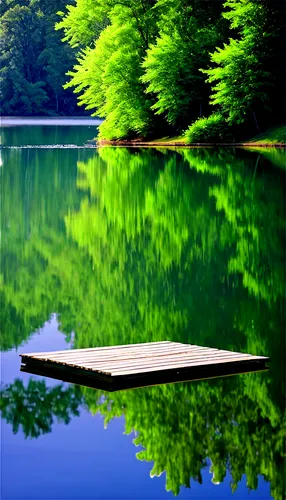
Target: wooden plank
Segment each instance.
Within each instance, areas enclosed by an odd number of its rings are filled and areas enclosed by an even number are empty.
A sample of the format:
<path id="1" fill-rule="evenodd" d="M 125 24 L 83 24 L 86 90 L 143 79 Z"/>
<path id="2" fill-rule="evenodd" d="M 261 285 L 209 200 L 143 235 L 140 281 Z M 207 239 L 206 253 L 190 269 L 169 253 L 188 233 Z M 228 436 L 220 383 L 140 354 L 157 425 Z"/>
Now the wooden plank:
<path id="1" fill-rule="evenodd" d="M 193 366 L 218 365 L 217 364 L 236 362 L 236 363 L 244 361 L 250 361 L 250 357 L 240 358 L 223 358 L 219 360 L 219 363 L 214 363 L 214 361 L 210 360 L 203 362 L 198 362 L 194 361 L 194 362 L 181 363 L 174 365 L 165 366 L 164 369 L 166 371 L 174 369 L 183 368 L 187 368 Z M 124 371 L 113 373 L 112 371 L 111 376 L 120 376 L 127 375 L 153 372 L 158 370 L 158 366 L 157 369 L 155 366 L 148 368 L 140 369 L 136 369 L 132 371 L 128 371 L 122 370 Z M 255 358 L 254 360 L 258 361 L 260 359 L 262 360 L 263 358 Z"/>
<path id="2" fill-rule="evenodd" d="M 155 363 L 158 361 L 175 358 L 191 358 L 195 357 L 216 356 L 220 354 L 232 355 L 247 356 L 253 357 L 252 355 L 241 353 L 232 352 L 223 350 L 210 349 L 203 350 L 189 351 L 185 350 L 177 351 L 169 353 L 166 352 L 157 354 L 147 355 L 143 354 L 130 357 L 126 356 L 122 357 L 121 356 L 115 357 L 111 356 L 110 359 L 106 358 L 95 358 L 91 356 L 87 358 L 80 358 L 74 357 L 71 359 L 61 359 L 49 358 L 52 360 L 63 362 L 71 363 L 78 362 L 86 364 L 90 364 L 109 365 L 109 366 L 120 363 L 120 365 L 128 363 L 134 363 L 138 364 L 145 361 L 151 361 Z"/>
<path id="3" fill-rule="evenodd" d="M 81 350 L 72 350 L 53 353 L 38 354 L 28 354 L 22 355 L 23 357 L 32 356 L 36 358 L 51 359 L 62 361 L 66 360 L 70 362 L 75 360 L 80 361 L 103 359 L 111 360 L 119 358 L 124 359 L 162 355 L 182 352 L 183 353 L 200 351 L 231 352 L 214 348 L 201 347 L 199 346 L 174 343 L 174 346 L 154 349 L 142 350 L 141 347 L 137 350 L 113 350 L 109 353 L 109 349 L 103 353 L 101 352 L 101 348 L 94 348 L 83 354 L 81 354 Z"/>
<path id="4" fill-rule="evenodd" d="M 220 353 L 252 356 L 248 354 L 215 349 L 206 349 L 188 350 L 184 349 L 182 350 L 175 350 L 170 352 L 166 351 L 157 353 L 147 354 L 138 354 L 135 356 L 120 356 L 107 358 L 95 357 L 90 356 L 86 358 L 81 358 L 80 357 L 80 361 L 87 362 L 92 361 L 102 363 L 108 363 L 125 362 L 126 360 L 135 361 L 138 359 L 146 359 L 146 360 L 150 359 L 153 361 L 158 360 L 169 357 L 192 357 L 210 355 L 216 355 Z M 70 361 L 74 360 L 78 361 L 79 359 L 75 357 L 69 360 Z"/>
<path id="5" fill-rule="evenodd" d="M 125 367 L 132 366 L 154 365 L 167 364 L 178 361 L 182 362 L 190 360 L 203 360 L 208 358 L 212 358 L 216 359 L 218 357 L 225 356 L 232 357 L 236 356 L 237 357 L 247 356 L 251 358 L 251 355 L 247 355 L 216 351 L 218 352 L 212 353 L 208 353 L 192 355 L 188 354 L 172 355 L 156 357 L 133 359 L 121 361 L 121 360 L 116 361 L 104 362 L 96 360 L 84 361 L 80 363 L 82 366 L 86 366 L 95 367 L 95 369 L 108 367 L 113 368 L 127 366 Z M 74 364 L 80 364 L 75 361 Z"/>
<path id="6" fill-rule="evenodd" d="M 192 378 L 196 377 L 198 372 L 212 370 L 214 374 L 223 371 L 235 371 L 238 364 L 248 367 L 251 363 L 256 367 L 258 363 L 263 364 L 270 358 L 263 356 L 254 356 L 250 354 L 234 352 L 189 344 L 184 344 L 177 342 L 164 341 L 138 344 L 81 349 L 42 353 L 21 354 L 23 366 L 23 370 L 53 373 L 72 374 L 80 379 L 85 378 L 89 380 L 93 377 L 101 386 L 113 388 L 131 385 L 136 387 L 136 380 L 152 385 L 152 381 L 160 381 L 173 378 L 176 382 L 178 377 L 184 378 L 192 374 Z"/>
<path id="7" fill-rule="evenodd" d="M 100 371 L 114 375 L 122 370 L 127 371 L 133 371 L 134 370 L 139 372 L 139 370 L 147 368 L 162 369 L 169 369 L 169 367 L 181 366 L 183 365 L 188 366 L 188 363 L 194 363 L 197 365 L 203 365 L 208 360 L 213 362 L 214 364 L 219 363 L 222 358 L 226 358 L 230 361 L 240 359 L 252 359 L 248 356 L 222 354 L 215 356 L 208 356 L 201 358 L 170 359 L 166 360 L 162 360 L 159 362 L 149 362 L 151 361 L 142 362 L 139 364 L 134 363 L 108 366 L 108 364 L 103 365 L 90 363 L 80 365 L 80 366 L 96 371 Z M 79 366 L 78 364 L 73 366 Z"/>
<path id="8" fill-rule="evenodd" d="M 36 359 L 46 359 L 64 361 L 70 362 L 77 361 L 90 361 L 88 360 L 97 361 L 110 361 L 120 359 L 118 360 L 144 358 L 164 356 L 172 354 L 176 355 L 191 352 L 205 352 L 211 350 L 203 347 L 198 347 L 194 346 L 196 347 L 190 349 L 183 347 L 178 347 L 171 349 L 156 350 L 152 350 L 145 352 L 141 350 L 135 351 L 129 353 L 121 354 L 121 352 L 114 351 L 109 355 L 107 351 L 104 355 L 96 352 L 92 353 L 86 353 L 86 355 L 77 355 L 76 350 L 73 350 L 70 354 L 65 356 L 61 355 L 42 356 L 32 356 Z M 212 350 L 219 352 L 216 348 Z"/>
<path id="9" fill-rule="evenodd" d="M 138 346 L 147 347 L 151 345 L 151 346 L 157 344 L 178 344 L 185 345 L 178 342 L 168 341 L 159 341 L 157 342 L 141 343 L 133 344 L 119 345 L 113 346 L 115 345 L 93 348 L 88 348 L 76 349 L 77 352 L 92 351 L 96 350 L 100 351 L 112 349 L 131 348 L 129 347 Z M 72 350 L 53 351 L 47 352 L 36 352 L 32 353 L 20 354 L 20 356 L 37 356 L 57 354 L 66 354 L 64 353 L 75 351 L 75 349 L 70 349 Z"/>
<path id="10" fill-rule="evenodd" d="M 147 348 L 140 347 L 136 348 L 129 349 L 123 348 L 125 349 L 108 350 L 101 352 L 101 349 L 96 348 L 83 352 L 82 352 L 77 352 L 81 350 L 73 349 L 59 354 L 58 352 L 54 353 L 48 353 L 44 354 L 44 353 L 37 355 L 36 353 L 32 354 L 25 354 L 25 356 L 31 356 L 39 358 L 48 359 L 52 357 L 61 359 L 68 358 L 75 355 L 75 353 L 78 353 L 77 358 L 81 357 L 92 356 L 96 355 L 97 356 L 103 356 L 108 355 L 109 351 L 113 355 L 121 355 L 119 354 L 126 355 L 135 354 L 140 352 L 144 353 L 145 352 L 158 352 L 166 348 L 157 345 Z"/>

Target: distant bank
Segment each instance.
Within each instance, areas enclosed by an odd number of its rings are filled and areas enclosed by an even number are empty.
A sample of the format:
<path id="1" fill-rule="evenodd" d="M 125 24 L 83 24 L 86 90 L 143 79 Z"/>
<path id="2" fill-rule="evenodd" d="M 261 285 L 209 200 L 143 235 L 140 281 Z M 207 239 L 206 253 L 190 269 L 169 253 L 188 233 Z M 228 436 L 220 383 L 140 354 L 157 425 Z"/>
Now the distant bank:
<path id="1" fill-rule="evenodd" d="M 4 117 L 6 116 L 0 118 L 0 123 L 1 127 L 20 126 L 96 126 L 101 124 L 102 120 L 98 118 L 86 117 L 13 117 Z"/>

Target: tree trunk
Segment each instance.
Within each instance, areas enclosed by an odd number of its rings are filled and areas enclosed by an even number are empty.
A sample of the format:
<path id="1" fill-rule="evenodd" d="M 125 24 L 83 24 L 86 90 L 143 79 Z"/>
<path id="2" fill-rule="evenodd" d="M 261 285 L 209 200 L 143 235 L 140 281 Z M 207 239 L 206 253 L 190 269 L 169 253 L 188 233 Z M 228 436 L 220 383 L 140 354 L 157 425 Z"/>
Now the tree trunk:
<path id="1" fill-rule="evenodd" d="M 256 127 L 260 134 L 261 132 L 261 130 L 258 124 L 257 118 L 255 113 L 253 110 L 252 114 L 253 112 L 253 116 L 255 123 Z"/>

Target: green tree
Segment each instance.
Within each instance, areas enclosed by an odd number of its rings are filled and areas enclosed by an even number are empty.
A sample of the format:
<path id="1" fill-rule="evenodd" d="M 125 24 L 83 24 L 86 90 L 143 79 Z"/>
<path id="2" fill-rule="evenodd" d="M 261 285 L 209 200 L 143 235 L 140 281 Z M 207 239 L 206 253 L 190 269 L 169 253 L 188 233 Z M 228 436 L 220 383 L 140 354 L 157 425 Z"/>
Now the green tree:
<path id="1" fill-rule="evenodd" d="M 1 12 L 0 81 L 0 101 L 2 114 L 9 115 L 40 115 L 64 112 L 68 114 L 75 112 L 76 106 L 75 98 L 70 91 L 65 91 L 62 87 L 66 79 L 65 74 L 75 60 L 73 51 L 68 45 L 61 42 L 59 33 L 54 32 L 54 24 L 56 20 L 56 13 L 59 3 L 40 0 L 28 0 L 21 2 L 4 2 Z M 61 0 L 60 4 L 65 4 L 65 0 Z"/>
<path id="2" fill-rule="evenodd" d="M 94 44 L 94 40 L 98 39 L 101 32 L 109 23 L 108 13 L 112 5 L 117 3 L 111 0 L 107 2 L 102 2 L 98 0 L 76 0 L 75 5 L 62 5 L 62 7 L 67 9 L 64 11 L 58 11 L 58 15 L 62 17 L 62 21 L 59 21 L 56 26 L 56 30 L 63 29 L 65 34 L 63 40 L 69 43 L 74 48 L 92 47 Z"/>
<path id="3" fill-rule="evenodd" d="M 75 87 L 75 93 L 81 93 L 79 103 L 95 113 L 106 120 L 100 127 L 101 136 L 110 139 L 150 134 L 155 127 L 154 116 L 150 108 L 152 103 L 144 94 L 145 86 L 139 79 L 143 74 L 142 61 L 150 44 L 154 39 L 156 31 L 156 12 L 152 9 L 156 1 L 152 0 L 118 2 L 114 0 L 104 3 L 97 0 L 80 0 L 74 8 L 70 8 L 57 27 L 65 31 L 65 39 L 73 46 L 85 44 L 78 59 L 78 63 L 70 74 L 72 78 L 65 88 Z M 107 25 L 99 35 L 99 29 L 95 29 L 92 41 L 90 30 L 87 26 L 87 33 L 83 30 L 76 30 L 76 22 L 81 20 L 92 5 L 93 9 L 92 21 L 97 26 Z M 89 21 L 84 21 L 84 27 Z"/>
<path id="4" fill-rule="evenodd" d="M 156 95 L 156 102 L 151 106 L 157 114 L 166 116 L 168 122 L 180 130 L 184 129 L 189 123 L 208 111 L 209 85 L 205 83 L 205 79 L 199 69 L 208 64 L 210 51 L 214 49 L 223 33 L 223 24 L 220 19 L 221 7 L 220 3 L 207 2 L 201 6 L 197 1 L 183 0 L 159 0 L 156 5 L 156 9 L 160 12 L 159 33 L 155 43 L 148 50 L 142 66 L 145 70 L 142 81 L 148 84 L 146 92 Z"/>
<path id="5" fill-rule="evenodd" d="M 78 62 L 69 73 L 70 79 L 65 88 L 74 88 L 79 97 L 79 103 L 106 120 L 100 127 L 101 138 L 118 139 L 148 136 L 181 131 L 200 117 L 207 117 L 211 110 L 210 104 L 218 108 L 221 124 L 208 122 L 208 128 L 219 128 L 214 137 L 209 133 L 210 140 L 221 140 L 227 137 L 227 128 L 246 122 L 248 128 L 238 127 L 240 135 L 253 133 L 252 121 L 258 128 L 267 126 L 274 112 L 277 120 L 282 119 L 281 105 L 284 101 L 283 84 L 285 80 L 285 70 L 280 67 L 284 57 L 280 41 L 285 29 L 283 2 L 268 0 L 229 0 L 224 3 L 224 12 L 220 2 L 204 2 L 196 0 L 144 0 L 140 2 L 133 0 L 107 0 L 77 0 L 76 5 L 68 7 L 56 29 L 64 29 L 64 40 L 79 51 Z"/>
<path id="6" fill-rule="evenodd" d="M 224 115 L 227 122 L 231 124 L 254 121 L 257 130 L 260 131 L 260 124 L 265 127 L 265 116 L 270 119 L 270 113 L 276 112 L 276 121 L 281 114 L 277 105 L 280 98 L 280 107 L 284 99 L 281 86 L 283 78 L 276 52 L 278 39 L 282 36 L 285 25 L 282 2 L 272 2 L 268 0 L 229 0 L 224 3 L 225 11 L 222 15 L 229 21 L 234 37 L 214 52 L 211 56 L 211 60 L 214 66 L 203 71 L 208 77 L 207 81 L 212 84 L 211 103 L 219 108 Z M 279 48 L 278 55 L 283 57 Z M 274 67 L 278 63 L 279 70 Z M 273 97 L 278 92 L 279 97 Z"/>
<path id="7" fill-rule="evenodd" d="M 43 68 L 39 67 L 38 60 L 42 47 L 42 40 L 43 20 L 41 14 L 35 10 L 31 10 L 28 6 L 21 6 L 15 5 L 15 7 L 6 11 L 1 20 L 1 78 L 0 85 L 1 91 L 2 113 L 8 114 L 17 112 L 24 115 L 28 114 L 42 114 L 48 98 L 47 94 L 44 88 L 46 83 L 43 80 Z"/>
<path id="8" fill-rule="evenodd" d="M 44 36 L 44 40 L 45 46 L 39 58 L 39 62 L 44 68 L 44 77 L 48 91 L 49 99 L 49 106 L 56 114 L 61 113 L 68 115 L 74 113 L 78 113 L 75 96 L 72 92 L 63 88 L 66 81 L 66 74 L 70 68 L 75 62 L 75 51 L 66 43 L 62 44 L 60 33 L 56 32 L 54 27 L 57 20 L 58 20 L 57 9 L 61 8 L 66 5 L 66 0 L 49 1 L 45 2 L 41 0 L 40 5 L 44 18 L 45 23 Z M 73 3 L 73 0 L 68 1 Z"/>

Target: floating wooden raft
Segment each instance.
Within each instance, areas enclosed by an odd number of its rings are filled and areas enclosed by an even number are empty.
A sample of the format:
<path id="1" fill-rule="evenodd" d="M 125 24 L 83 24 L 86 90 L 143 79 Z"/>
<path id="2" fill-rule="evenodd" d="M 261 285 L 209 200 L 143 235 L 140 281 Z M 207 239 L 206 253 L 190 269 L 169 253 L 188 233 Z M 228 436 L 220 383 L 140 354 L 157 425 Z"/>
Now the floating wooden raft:
<path id="1" fill-rule="evenodd" d="M 265 368 L 265 363 L 270 359 L 263 356 L 255 356 L 247 354 L 168 341 L 94 348 L 27 354 L 21 354 L 22 362 L 21 370 L 44 375 L 81 384 L 113 391 L 121 389 L 169 382 L 189 380 L 239 373 L 246 371 L 254 371 Z"/>

